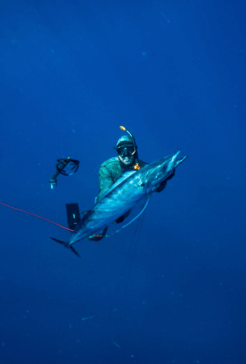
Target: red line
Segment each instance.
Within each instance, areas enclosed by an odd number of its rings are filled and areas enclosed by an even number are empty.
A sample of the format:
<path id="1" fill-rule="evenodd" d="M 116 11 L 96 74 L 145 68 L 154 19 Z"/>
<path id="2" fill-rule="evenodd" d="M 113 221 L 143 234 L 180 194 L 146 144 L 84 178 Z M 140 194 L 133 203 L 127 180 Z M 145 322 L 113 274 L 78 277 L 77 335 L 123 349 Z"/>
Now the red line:
<path id="1" fill-rule="evenodd" d="M 59 224 L 43 217 L 27 211 L 17 208 L 10 206 L 1 202 L 0 203 L 0 204 L 6 207 L 8 207 L 15 210 L 29 214 L 49 222 L 58 226 L 66 230 L 68 230 L 73 232 L 75 230 L 70 229 Z"/>

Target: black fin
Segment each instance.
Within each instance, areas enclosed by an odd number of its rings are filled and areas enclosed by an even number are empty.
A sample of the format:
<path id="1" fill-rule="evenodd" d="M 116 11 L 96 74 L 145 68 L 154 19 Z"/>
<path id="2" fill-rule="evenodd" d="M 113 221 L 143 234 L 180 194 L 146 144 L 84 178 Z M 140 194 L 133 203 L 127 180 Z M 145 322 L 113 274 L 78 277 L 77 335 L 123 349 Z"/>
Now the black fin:
<path id="1" fill-rule="evenodd" d="M 68 243 L 66 242 L 64 242 L 55 238 L 51 237 L 50 236 L 51 239 L 61 244 L 66 247 L 67 247 Z"/>
<path id="2" fill-rule="evenodd" d="M 50 237 L 51 239 L 57 242 L 70 250 L 77 256 L 80 258 L 81 258 L 81 257 L 77 251 L 70 245 L 69 244 L 68 242 L 64 242 L 55 238 L 51 237 Z"/>
<path id="3" fill-rule="evenodd" d="M 69 249 L 77 256 L 80 258 L 81 258 L 81 257 L 77 251 L 71 246 L 73 245 L 69 245 Z"/>
<path id="4" fill-rule="evenodd" d="M 80 221 L 81 219 L 80 214 L 79 207 L 78 203 L 69 203 L 71 204 L 66 204 L 67 217 L 68 225 L 71 230 L 75 230 L 75 229 L 77 225 Z"/>

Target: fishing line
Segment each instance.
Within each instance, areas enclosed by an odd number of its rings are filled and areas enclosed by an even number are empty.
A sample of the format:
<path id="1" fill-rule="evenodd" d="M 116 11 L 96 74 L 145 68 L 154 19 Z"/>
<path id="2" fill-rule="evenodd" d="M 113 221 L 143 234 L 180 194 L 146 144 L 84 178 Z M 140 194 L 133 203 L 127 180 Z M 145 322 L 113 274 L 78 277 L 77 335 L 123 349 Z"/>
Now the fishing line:
<path id="1" fill-rule="evenodd" d="M 115 316 L 114 312 L 118 310 L 118 306 L 122 304 L 122 302 L 126 296 L 127 288 L 132 268 L 134 258 L 136 253 L 137 245 L 139 238 L 139 233 L 141 229 L 142 225 L 143 219 L 144 214 L 142 214 L 141 219 L 139 219 L 135 227 L 134 232 L 130 240 L 130 244 L 128 248 L 123 268 L 119 275 L 117 287 L 112 304 L 109 311 L 108 322 L 112 324 L 112 319 L 114 322 L 118 319 L 121 320 L 120 316 Z M 122 298 L 119 304 L 119 297 L 122 296 Z M 115 338 L 113 336 L 112 340 Z"/>
<path id="2" fill-rule="evenodd" d="M 139 221 L 137 226 L 136 227 L 135 233 L 133 239 L 133 249 L 132 256 L 130 262 L 129 268 L 125 283 L 125 289 L 128 285 L 128 284 L 131 274 L 133 263 L 134 259 L 135 259 L 137 247 L 138 245 L 140 232 L 143 224 L 143 221 L 144 215 L 142 215 L 140 220 Z"/>
<path id="3" fill-rule="evenodd" d="M 134 232 L 130 241 L 130 242 L 127 253 L 125 260 L 125 262 L 122 270 L 120 274 L 120 278 L 122 281 L 122 282 L 124 286 L 123 278 L 124 278 L 127 266 L 132 259 L 130 259 L 131 257 L 131 253 L 134 248 L 132 249 L 133 244 L 136 240 L 137 233 L 139 229 L 138 230 L 139 220 L 134 230 Z"/>
<path id="4" fill-rule="evenodd" d="M 130 222 L 123 226 L 119 229 L 114 232 L 110 233 L 112 234 L 105 235 L 103 236 L 107 238 L 110 237 L 115 234 L 119 232 L 124 228 L 125 228 L 135 221 L 145 210 L 147 207 L 150 199 L 149 195 L 147 199 L 147 200 L 143 208 L 137 216 L 133 218 Z"/>
<path id="5" fill-rule="evenodd" d="M 132 220 L 127 224 L 124 226 L 126 227 L 138 217 L 142 215 L 137 224 L 133 235 L 132 236 L 131 242 L 130 244 L 122 271 L 120 275 L 120 278 L 122 282 L 123 286 L 123 291 L 126 289 L 131 273 L 133 263 L 135 256 L 139 238 L 139 235 L 142 227 L 144 215 L 144 213 L 150 199 L 149 195 L 148 198 L 144 206 L 144 207 L 138 215 Z M 123 282 L 124 278 L 124 276 L 126 277 L 125 282 Z"/>
<path id="6" fill-rule="evenodd" d="M 17 208 L 11 206 L 3 203 L 1 201 L 0 204 L 4 206 L 12 209 L 18 211 L 31 215 L 44 220 L 51 223 L 56 225 L 63 229 L 68 230 L 73 232 L 75 230 L 70 229 L 59 224 L 55 222 L 38 215 L 34 214 L 35 213 L 30 212 Z"/>

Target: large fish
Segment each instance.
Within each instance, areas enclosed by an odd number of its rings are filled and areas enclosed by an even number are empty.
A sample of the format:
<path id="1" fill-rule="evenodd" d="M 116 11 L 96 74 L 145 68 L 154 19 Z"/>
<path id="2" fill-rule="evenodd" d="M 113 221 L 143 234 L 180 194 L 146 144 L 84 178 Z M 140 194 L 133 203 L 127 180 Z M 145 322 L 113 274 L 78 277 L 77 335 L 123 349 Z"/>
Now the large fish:
<path id="1" fill-rule="evenodd" d="M 150 194 L 155 191 L 158 185 L 169 177 L 173 172 L 188 156 L 178 159 L 180 151 L 175 154 L 164 158 L 149 164 L 137 171 L 126 172 L 95 204 L 84 216 L 80 221 L 68 242 L 63 242 L 57 239 L 51 238 L 60 243 L 74 252 L 78 257 L 79 255 L 72 245 L 77 242 L 101 231 L 138 204 L 142 202 L 148 201 Z"/>

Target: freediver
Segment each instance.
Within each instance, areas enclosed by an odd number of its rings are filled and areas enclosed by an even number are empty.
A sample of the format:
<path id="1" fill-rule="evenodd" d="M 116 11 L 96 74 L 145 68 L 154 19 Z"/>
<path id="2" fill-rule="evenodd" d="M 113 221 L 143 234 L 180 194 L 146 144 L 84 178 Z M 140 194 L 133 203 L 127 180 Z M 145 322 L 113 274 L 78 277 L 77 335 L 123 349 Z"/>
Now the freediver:
<path id="1" fill-rule="evenodd" d="M 139 159 L 138 154 L 136 142 L 134 136 L 124 127 L 122 126 L 119 128 L 127 133 L 118 139 L 115 149 L 117 153 L 117 156 L 111 158 L 102 163 L 99 170 L 99 180 L 100 190 L 96 200 L 99 200 L 111 187 L 126 171 L 138 170 L 149 164 Z M 174 177 L 174 172 L 156 188 L 155 192 L 161 192 L 166 187 L 167 181 Z M 106 235 L 107 227 L 106 227 L 101 234 L 93 235 L 88 238 L 89 240 L 98 241 L 102 239 Z M 130 214 L 130 210 L 122 216 L 117 219 L 115 223 L 122 223 L 125 219 Z"/>

